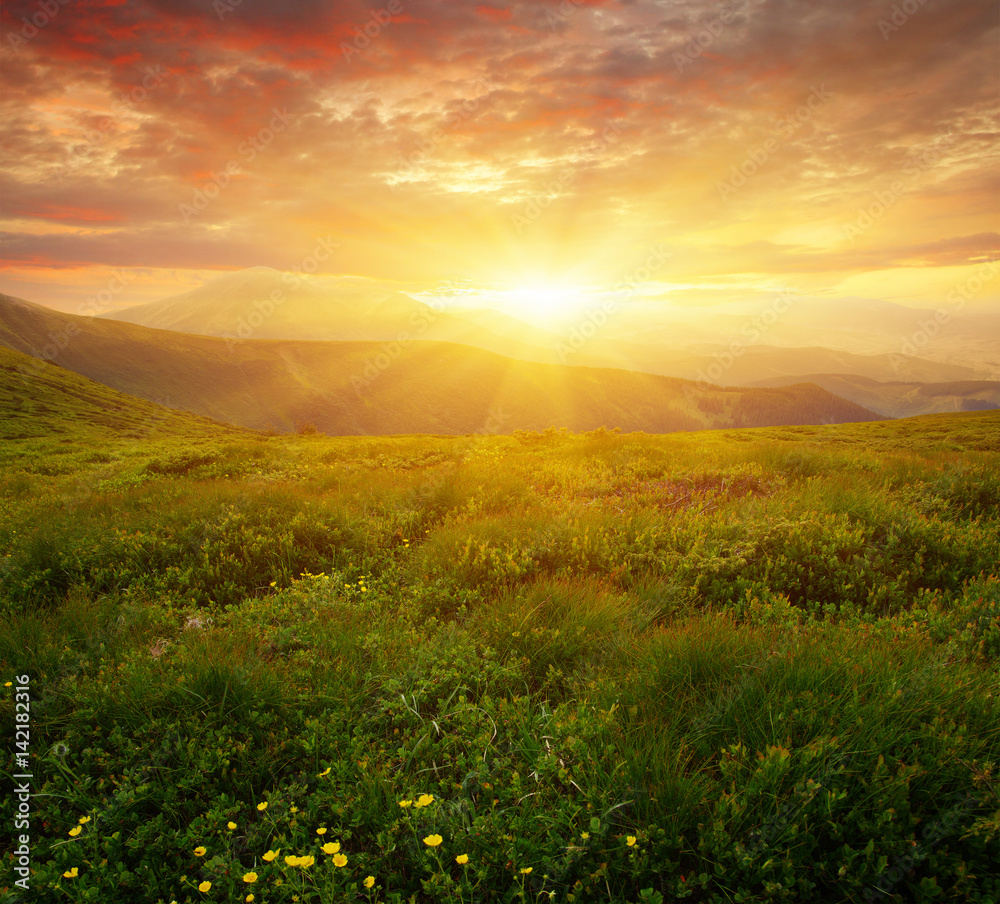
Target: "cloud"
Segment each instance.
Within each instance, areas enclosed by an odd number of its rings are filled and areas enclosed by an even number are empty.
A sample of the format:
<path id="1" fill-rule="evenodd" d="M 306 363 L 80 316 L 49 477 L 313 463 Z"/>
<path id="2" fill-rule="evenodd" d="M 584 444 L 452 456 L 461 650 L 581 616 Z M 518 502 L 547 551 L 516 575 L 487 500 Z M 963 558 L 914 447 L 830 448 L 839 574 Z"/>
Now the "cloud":
<path id="1" fill-rule="evenodd" d="M 615 259 L 664 240 L 688 249 L 703 273 L 758 271 L 792 274 L 880 266 L 938 266 L 984 251 L 971 238 L 987 234 L 999 123 L 994 77 L 998 20 L 993 0 L 941 0 L 923 5 L 891 33 L 882 26 L 893 4 L 864 0 L 805 4 L 783 0 L 672 3 L 563 0 L 500 3 L 400 0 L 390 13 L 388 3 L 256 0 L 104 0 L 63 6 L 20 45 L 7 39 L 40 10 L 36 0 L 11 0 L 3 5 L 3 213 L 18 223 L 3 251 L 13 261 L 205 268 L 279 261 L 321 234 L 338 234 L 358 270 L 372 276 L 462 278 L 505 266 L 561 266 L 574 258 L 614 275 Z M 907 183 L 899 205 L 852 248 L 845 247 L 842 225 L 896 178 Z M 717 184 L 769 139 L 778 145 L 732 198 L 721 199 Z M 784 128 L 819 85 L 833 98 L 789 131 Z M 547 201 L 545 214 L 519 233 L 511 216 L 533 201 Z M 214 196 L 191 216 L 199 192 Z M 930 152 L 940 155 L 932 167 L 918 164 Z M 571 171 L 558 193 L 548 187 Z"/>

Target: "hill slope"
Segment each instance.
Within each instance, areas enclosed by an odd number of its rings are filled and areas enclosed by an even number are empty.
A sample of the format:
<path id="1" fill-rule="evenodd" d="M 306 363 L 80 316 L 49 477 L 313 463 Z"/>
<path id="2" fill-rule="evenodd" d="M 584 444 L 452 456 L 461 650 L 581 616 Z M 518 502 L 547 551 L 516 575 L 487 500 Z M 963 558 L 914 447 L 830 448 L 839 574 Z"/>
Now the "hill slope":
<path id="1" fill-rule="evenodd" d="M 538 430 L 553 426 L 585 431 L 602 426 L 656 432 L 723 427 L 846 422 L 878 419 L 873 413 L 811 385 L 771 389 L 726 389 L 622 370 L 565 367 L 511 360 L 485 351 L 451 343 L 300 342 L 271 340 L 230 341 L 59 313 L 0 296 L 0 344 L 27 353 L 44 354 L 59 365 L 122 391 L 245 427 L 290 430 L 308 422 L 325 433 L 342 434 L 511 432 L 516 429 Z"/>
<path id="2" fill-rule="evenodd" d="M 58 366 L 39 366 L 36 358 L 0 345 L 0 439 L 50 438 L 70 434 L 76 439 L 91 435 L 98 440 L 111 436 L 136 439 L 163 436 L 201 434 L 232 435 L 242 430 L 126 394 Z"/>
<path id="3" fill-rule="evenodd" d="M 959 381 L 940 383 L 927 383 L 898 381 L 882 382 L 857 375 L 818 373 L 799 378 L 780 377 L 758 382 L 753 385 L 770 388 L 784 386 L 805 381 L 815 384 L 841 397 L 890 417 L 909 417 L 923 414 L 993 409 L 1000 408 L 1000 381 Z"/>

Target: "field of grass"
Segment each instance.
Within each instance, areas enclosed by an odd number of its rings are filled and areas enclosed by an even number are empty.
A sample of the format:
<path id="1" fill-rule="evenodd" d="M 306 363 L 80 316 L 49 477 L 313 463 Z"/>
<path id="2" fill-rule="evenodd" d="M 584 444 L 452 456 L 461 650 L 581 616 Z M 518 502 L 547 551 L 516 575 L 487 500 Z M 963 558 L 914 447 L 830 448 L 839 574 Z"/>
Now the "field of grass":
<path id="1" fill-rule="evenodd" d="M 126 416 L 111 436 L 76 425 L 58 434 L 19 426 L 0 445 L 0 663 L 0 712 L 14 742 L 17 686 L 30 686 L 30 891 L 18 886 L 17 858 L 8 851 L 0 864 L 0 899 L 13 902 L 516 902 L 1000 901 L 1000 415 L 981 412 L 869 424 L 652 435 L 605 432 L 383 437 L 263 436 L 206 424 Z M 10 838 L 18 801 L 5 793 L 0 816 Z"/>

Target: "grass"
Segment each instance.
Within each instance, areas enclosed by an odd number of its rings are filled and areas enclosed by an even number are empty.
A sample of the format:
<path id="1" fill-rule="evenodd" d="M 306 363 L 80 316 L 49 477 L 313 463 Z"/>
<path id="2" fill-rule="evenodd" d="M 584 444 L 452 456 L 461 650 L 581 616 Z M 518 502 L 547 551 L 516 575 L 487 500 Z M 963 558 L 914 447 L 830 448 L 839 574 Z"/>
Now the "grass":
<path id="1" fill-rule="evenodd" d="M 30 891 L 18 886 L 13 854 L 0 861 L 0 892 L 7 901 L 183 902 L 512 901 L 1000 901 L 997 865 L 1000 728 L 1000 418 L 989 412 L 882 423 L 666 435 L 546 432 L 506 436 L 334 438 L 312 435 L 263 437 L 173 415 L 162 422 L 124 412 L 114 440 L 83 427 L 52 434 L 24 426 L 4 443 L 0 476 L 0 656 L 5 674 L 0 713 L 14 726 L 19 682 L 30 687 Z M 7 794 L 0 817 L 13 827 L 17 800 Z"/>

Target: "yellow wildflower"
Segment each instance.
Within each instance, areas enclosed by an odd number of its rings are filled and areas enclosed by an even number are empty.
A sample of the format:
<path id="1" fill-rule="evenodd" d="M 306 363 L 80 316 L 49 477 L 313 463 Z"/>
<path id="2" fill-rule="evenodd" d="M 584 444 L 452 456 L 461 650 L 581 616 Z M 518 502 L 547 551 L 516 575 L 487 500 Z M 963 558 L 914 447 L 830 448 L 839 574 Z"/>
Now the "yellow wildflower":
<path id="1" fill-rule="evenodd" d="M 231 831 L 236 829 L 237 828 L 237 824 L 231 821 L 227 823 L 227 828 Z"/>
<path id="2" fill-rule="evenodd" d="M 469 862 L 469 858 L 467 854 L 461 854 L 455 857 L 456 862 L 460 865 L 464 865 Z"/>
<path id="3" fill-rule="evenodd" d="M 79 823 L 82 825 L 88 823 L 91 819 L 92 818 L 88 816 L 84 816 L 79 819 Z"/>
<path id="4" fill-rule="evenodd" d="M 64 872 L 63 875 L 66 878 L 74 878 L 78 876 L 78 867 L 73 867 L 69 870 Z"/>
<path id="5" fill-rule="evenodd" d="M 422 794 L 417 800 L 415 806 L 419 808 L 428 806 L 433 803 L 435 799 L 433 795 L 427 794 Z"/>
<path id="6" fill-rule="evenodd" d="M 521 874 L 526 875 L 530 874 L 533 870 L 533 868 L 531 867 L 527 867 L 525 868 L 521 868 L 520 871 Z"/>
<path id="7" fill-rule="evenodd" d="M 411 806 L 413 802 L 412 800 L 400 800 L 398 803 L 401 808 L 407 808 Z"/>
<path id="8" fill-rule="evenodd" d="M 258 874 L 252 871 L 247 873 L 242 877 L 244 882 L 250 884 L 256 882 L 258 878 Z"/>
<path id="9" fill-rule="evenodd" d="M 337 853 L 333 858 L 334 866 L 340 868 L 346 866 L 347 862 L 347 857 L 343 854 Z"/>
<path id="10" fill-rule="evenodd" d="M 317 777 L 323 777 L 329 774 L 331 770 L 331 767 L 327 767 L 323 772 L 319 773 Z"/>
<path id="11" fill-rule="evenodd" d="M 374 876 L 367 876 L 364 881 L 363 884 L 365 888 L 369 889 L 373 887 L 375 883 L 375 879 Z"/>
<path id="12" fill-rule="evenodd" d="M 206 893 L 210 890 L 212 886 L 211 882 L 206 880 L 199 884 L 198 889 L 201 893 Z"/>
<path id="13" fill-rule="evenodd" d="M 340 850 L 341 846 L 339 842 L 327 842 L 320 848 L 323 852 L 329 855 L 337 854 Z"/>
<path id="14" fill-rule="evenodd" d="M 267 862 L 271 862 L 275 860 L 280 854 L 280 849 L 276 850 L 270 850 L 262 856 L 262 859 Z"/>
<path id="15" fill-rule="evenodd" d="M 433 834 L 424 838 L 423 841 L 428 847 L 436 847 L 442 844 L 443 839 L 441 835 L 437 834 Z"/>
<path id="16" fill-rule="evenodd" d="M 321 836 L 327 833 L 327 828 L 323 827 L 316 829 L 316 833 Z"/>
<path id="17" fill-rule="evenodd" d="M 194 854 L 199 857 L 204 856 L 207 850 L 204 846 L 199 846 L 194 849 Z"/>
<path id="18" fill-rule="evenodd" d="M 636 836 L 627 836 L 626 842 L 628 847 L 635 847 L 637 840 Z"/>
<path id="19" fill-rule="evenodd" d="M 265 801 L 257 804 L 257 810 L 262 812 L 266 810 L 269 804 Z"/>
<path id="20" fill-rule="evenodd" d="M 69 836 L 74 837 L 78 836 L 82 831 L 82 827 L 78 825 L 72 829 L 68 831 Z"/>

